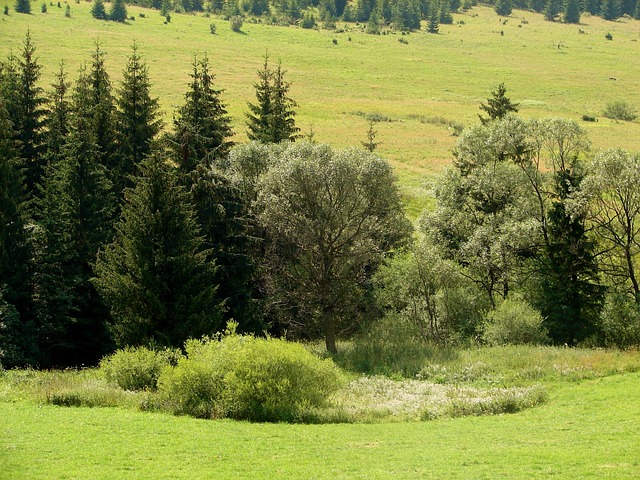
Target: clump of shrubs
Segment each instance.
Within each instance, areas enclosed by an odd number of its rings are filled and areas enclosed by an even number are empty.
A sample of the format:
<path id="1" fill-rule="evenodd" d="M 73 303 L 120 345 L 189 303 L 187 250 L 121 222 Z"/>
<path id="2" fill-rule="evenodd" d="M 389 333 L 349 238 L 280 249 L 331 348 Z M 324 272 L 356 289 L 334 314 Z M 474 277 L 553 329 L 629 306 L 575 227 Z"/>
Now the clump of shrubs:
<path id="1" fill-rule="evenodd" d="M 548 343 L 547 331 L 544 327 L 542 315 L 524 300 L 507 298 L 498 306 L 487 314 L 483 329 L 482 337 L 483 341 L 492 346 L 497 346 L 511 344 L 543 344 Z"/>
<path id="2" fill-rule="evenodd" d="M 224 417 L 255 421 L 301 421 L 313 414 L 313 410 L 323 406 L 330 395 L 338 390 L 342 383 L 342 376 L 332 360 L 317 358 L 301 345 L 274 338 L 259 338 L 237 335 L 232 332 L 214 339 L 191 340 L 186 343 L 186 355 L 173 367 L 164 368 L 158 380 L 158 395 L 155 407 L 180 415 L 189 415 L 201 418 L 220 418 Z"/>
<path id="3" fill-rule="evenodd" d="M 230 26 L 232 31 L 236 32 L 240 32 L 242 28 L 243 24 L 243 20 L 241 16 L 239 15 L 235 15 L 237 16 L 232 16 L 230 19 Z"/>
<path id="4" fill-rule="evenodd" d="M 180 352 L 176 350 L 165 349 L 161 350 L 154 350 L 144 347 L 127 347 L 103 359 L 100 363 L 100 369 L 108 382 L 116 384 L 123 389 L 132 391 L 143 390 L 155 390 L 161 373 L 164 368 L 176 364 L 180 356 Z"/>

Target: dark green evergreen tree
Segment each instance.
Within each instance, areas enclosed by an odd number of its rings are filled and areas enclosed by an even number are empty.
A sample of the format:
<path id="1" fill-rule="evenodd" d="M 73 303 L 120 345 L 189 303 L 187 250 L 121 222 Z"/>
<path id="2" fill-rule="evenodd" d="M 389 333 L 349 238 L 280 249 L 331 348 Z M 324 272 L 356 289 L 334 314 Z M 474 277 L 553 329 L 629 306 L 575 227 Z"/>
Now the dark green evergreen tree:
<path id="1" fill-rule="evenodd" d="M 488 119 L 479 115 L 480 120 L 483 125 L 493 120 L 502 118 L 511 112 L 518 113 L 518 104 L 512 102 L 506 95 L 506 88 L 503 82 L 498 87 L 496 91 L 492 91 L 492 98 L 487 98 L 487 104 L 481 103 L 480 108 L 482 110 L 488 114 Z"/>
<path id="2" fill-rule="evenodd" d="M 69 86 L 64 68 L 64 63 L 62 63 L 59 71 L 56 75 L 55 83 L 52 86 L 53 89 L 49 98 L 49 110 L 45 122 L 46 131 L 44 151 L 45 165 L 53 163 L 59 160 L 62 154 L 63 147 L 67 141 L 69 130 L 70 103 L 67 97 Z"/>
<path id="3" fill-rule="evenodd" d="M 601 0 L 584 0 L 583 5 L 583 7 L 584 11 L 588 12 L 592 15 L 599 15 L 602 3 Z"/>
<path id="4" fill-rule="evenodd" d="M 127 65 L 123 73 L 123 80 L 117 93 L 116 133 L 119 162 L 113 176 L 114 190 L 120 197 L 125 187 L 130 186 L 129 177 L 135 174 L 136 167 L 150 153 L 152 140 L 160 133 L 162 127 L 158 98 L 151 98 L 151 86 L 148 74 L 148 68 L 138 53 L 138 46 L 134 43 Z"/>
<path id="5" fill-rule="evenodd" d="M 596 332 L 596 326 L 604 296 L 604 290 L 598 283 L 598 271 L 594 253 L 594 246 L 587 236 L 584 215 L 569 214 L 565 203 L 571 192 L 579 188 L 580 177 L 572 167 L 559 170 L 555 175 L 555 185 L 557 197 L 550 210 L 548 218 L 548 233 L 549 239 L 542 268 L 542 300 L 539 306 L 549 330 L 549 334 L 555 343 L 573 345 L 590 337 Z"/>
<path id="6" fill-rule="evenodd" d="M 495 4 L 494 5 L 494 9 L 498 15 L 503 16 L 507 16 L 511 15 L 512 11 L 512 4 L 511 0 L 497 0 Z"/>
<path id="7" fill-rule="evenodd" d="M 439 15 L 437 9 L 433 8 L 431 8 L 429 16 L 429 23 L 428 21 L 427 31 L 432 34 L 437 34 L 439 31 Z"/>
<path id="8" fill-rule="evenodd" d="M 214 283 L 215 267 L 203 245 L 188 193 L 179 184 L 175 168 L 163 158 L 152 155 L 143 161 L 134 188 L 128 191 L 113 242 L 101 250 L 96 263 L 94 283 L 110 308 L 113 320 L 111 330 L 118 346 L 133 345 L 160 345 L 181 347 L 186 339 L 214 333 L 221 327 L 221 308 L 216 299 L 216 287 Z"/>
<path id="9" fill-rule="evenodd" d="M 412 30 L 420 28 L 420 11 L 418 3 L 414 0 L 397 0 L 393 6 L 392 11 L 392 19 L 395 28 L 399 30 Z"/>
<path id="10" fill-rule="evenodd" d="M 600 10 L 600 14 L 605 20 L 609 20 L 611 21 L 615 20 L 621 16 L 621 5 L 620 0 L 602 0 Z"/>
<path id="11" fill-rule="evenodd" d="M 440 3 L 439 18 L 440 24 L 453 24 L 453 18 L 451 14 L 448 0 L 444 0 Z"/>
<path id="12" fill-rule="evenodd" d="M 178 110 L 174 125 L 175 133 L 172 139 L 181 170 L 186 173 L 193 171 L 197 165 L 203 163 L 209 165 L 218 159 L 225 158 L 233 144 L 229 139 L 233 134 L 230 124 L 231 120 L 227 113 L 226 106 L 220 98 L 222 91 L 215 88 L 214 83 L 214 77 L 209 70 L 208 57 L 201 60 L 194 59 L 193 66 L 192 79 L 185 97 L 187 102 Z"/>
<path id="13" fill-rule="evenodd" d="M 358 0 L 357 5 L 357 20 L 360 22 L 367 22 L 375 6 L 375 0 Z"/>
<path id="14" fill-rule="evenodd" d="M 580 0 L 568 0 L 565 6 L 564 15 L 564 23 L 579 24 L 581 15 L 581 5 Z"/>
<path id="15" fill-rule="evenodd" d="M 295 113 L 294 109 L 297 105 L 295 101 L 289 97 L 290 83 L 284 80 L 285 73 L 279 61 L 275 69 L 268 68 L 268 55 L 265 55 L 265 61 L 262 69 L 258 71 L 259 81 L 254 85 L 257 99 L 256 104 L 248 103 L 249 110 L 247 114 L 248 139 L 264 143 L 278 143 L 282 141 L 295 141 L 298 137 L 297 133 L 300 129 L 295 124 Z"/>
<path id="16" fill-rule="evenodd" d="M 127 19 L 127 14 L 126 5 L 124 0 L 113 0 L 110 11 L 109 15 L 109 19 L 113 21 L 121 22 L 125 22 Z"/>
<path id="17" fill-rule="evenodd" d="M 24 189 L 24 181 L 21 171 L 21 162 L 18 156 L 17 144 L 12 134 L 13 130 L 5 104 L 4 99 L 0 94 L 0 364 L 6 367 L 17 367 L 29 364 L 36 365 L 37 353 L 35 338 L 36 333 L 33 323 L 31 245 L 26 225 L 27 221 L 26 197 Z"/>
<path id="18" fill-rule="evenodd" d="M 68 140 L 62 150 L 60 159 L 48 165 L 41 199 L 38 206 L 38 248 L 37 252 L 39 300 L 38 320 L 41 324 L 39 343 L 43 366 L 57 366 L 93 364 L 110 349 L 105 322 L 108 313 L 89 280 L 92 275 L 92 265 L 99 247 L 112 237 L 111 221 L 113 209 L 112 186 L 107 176 L 106 168 L 101 162 L 101 157 L 93 123 L 93 101 L 91 77 L 82 69 L 73 93 Z"/>
<path id="19" fill-rule="evenodd" d="M 15 4 L 15 8 L 16 12 L 20 13 L 29 14 L 31 13 L 31 4 L 30 0 L 16 0 Z"/>
<path id="20" fill-rule="evenodd" d="M 91 13 L 94 18 L 102 20 L 107 20 L 108 18 L 104 3 L 104 0 L 94 0 L 91 10 Z"/>
<path id="21" fill-rule="evenodd" d="M 547 2 L 544 11 L 544 16 L 546 20 L 551 21 L 555 21 L 560 13 L 563 11 L 563 0 L 547 0 Z"/>
<path id="22" fill-rule="evenodd" d="M 43 126 L 47 100 L 43 90 L 37 83 L 40 77 L 40 67 L 35 56 L 35 47 L 32 42 L 30 32 L 27 32 L 20 57 L 16 58 L 10 58 L 5 70 L 3 90 L 10 118 L 13 125 L 14 138 L 19 142 L 18 155 L 23 161 L 27 194 L 31 197 L 35 192 L 35 188 L 41 179 L 43 167 L 42 151 L 43 135 Z"/>
<path id="23" fill-rule="evenodd" d="M 634 8 L 633 18 L 637 20 L 640 19 L 640 1 L 636 1 L 635 10 Z"/>

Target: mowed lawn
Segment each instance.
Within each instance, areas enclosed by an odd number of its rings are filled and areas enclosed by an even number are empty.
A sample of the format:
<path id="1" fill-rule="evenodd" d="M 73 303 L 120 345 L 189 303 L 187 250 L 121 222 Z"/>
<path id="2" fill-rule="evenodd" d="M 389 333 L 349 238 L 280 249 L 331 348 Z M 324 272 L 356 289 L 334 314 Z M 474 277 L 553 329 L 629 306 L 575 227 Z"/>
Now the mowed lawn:
<path id="1" fill-rule="evenodd" d="M 229 479 L 233 478 L 358 479 L 444 478 L 451 479 L 541 478 L 592 479 L 640 477 L 640 373 L 628 373 L 594 380 L 557 384 L 551 387 L 549 400 L 545 405 L 516 414 L 490 417 L 472 417 L 415 423 L 312 425 L 260 424 L 230 421 L 210 421 L 117 409 L 96 409 L 43 406 L 28 402 L 0 402 L 0 479 L 8 479 Z"/>
<path id="2" fill-rule="evenodd" d="M 134 39 L 149 66 L 154 93 L 160 97 L 168 128 L 175 108 L 182 103 L 193 57 L 207 55 L 232 117 L 238 142 L 246 140 L 244 120 L 246 102 L 254 99 L 253 83 L 266 51 L 274 62 L 281 59 L 292 84 L 291 96 L 298 101 L 298 122 L 303 134 L 314 133 L 314 139 L 340 147 L 357 145 L 366 140 L 369 113 L 391 121 L 376 123 L 378 152 L 393 163 L 414 216 L 429 200 L 421 184 L 451 161 L 455 138 L 446 123 L 454 122 L 467 126 L 478 122 L 479 105 L 501 81 L 505 83 L 510 97 L 519 104 L 523 116 L 561 116 L 578 121 L 587 129 L 596 149 L 617 146 L 640 151 L 640 122 L 616 122 L 600 117 L 607 102 L 622 99 L 640 108 L 640 22 L 629 18 L 611 22 L 584 14 L 581 25 L 566 25 L 544 21 L 541 14 L 516 10 L 509 18 L 498 17 L 490 7 L 478 6 L 466 13 L 454 15 L 454 25 L 441 25 L 439 36 L 420 31 L 403 36 L 396 32 L 378 36 L 364 34 L 360 25 L 337 22 L 337 31 L 270 26 L 246 21 L 240 34 L 231 31 L 228 20 L 196 14 L 172 14 L 170 24 L 156 11 L 129 6 L 127 11 L 136 19 L 125 24 L 94 20 L 90 14 L 91 3 L 83 0 L 79 3 L 69 2 L 72 18 L 64 18 L 65 3 L 50 5 L 46 14 L 40 13 L 40 2 L 32 2 L 32 15 L 16 14 L 10 0 L 11 14 L 0 19 L 0 56 L 18 53 L 27 30 L 31 31 L 43 69 L 43 85 L 48 86 L 63 59 L 72 81 L 82 63 L 90 61 L 97 40 L 106 53 L 108 67 L 116 86 Z M 583 114 L 598 117 L 598 123 L 582 122 Z M 217 35 L 210 34 L 210 23 L 216 23 Z M 604 38 L 610 32 L 613 40 Z"/>

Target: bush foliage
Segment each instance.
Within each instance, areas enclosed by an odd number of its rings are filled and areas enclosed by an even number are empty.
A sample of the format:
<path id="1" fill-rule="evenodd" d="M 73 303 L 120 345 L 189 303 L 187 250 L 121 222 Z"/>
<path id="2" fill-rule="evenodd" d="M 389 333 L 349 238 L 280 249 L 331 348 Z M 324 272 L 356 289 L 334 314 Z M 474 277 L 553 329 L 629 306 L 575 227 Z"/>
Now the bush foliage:
<path id="1" fill-rule="evenodd" d="M 548 343 L 547 333 L 543 325 L 543 319 L 540 313 L 523 300 L 507 298 L 495 309 L 488 313 L 484 327 L 482 337 L 485 342 L 494 346 L 513 344 L 543 344 Z"/>
<path id="2" fill-rule="evenodd" d="M 178 351 L 167 349 L 155 351 L 145 347 L 127 347 L 103 359 L 100 364 L 100 368 L 108 382 L 116 384 L 125 390 L 156 390 L 158 379 L 163 368 L 176 363 L 180 355 Z"/>

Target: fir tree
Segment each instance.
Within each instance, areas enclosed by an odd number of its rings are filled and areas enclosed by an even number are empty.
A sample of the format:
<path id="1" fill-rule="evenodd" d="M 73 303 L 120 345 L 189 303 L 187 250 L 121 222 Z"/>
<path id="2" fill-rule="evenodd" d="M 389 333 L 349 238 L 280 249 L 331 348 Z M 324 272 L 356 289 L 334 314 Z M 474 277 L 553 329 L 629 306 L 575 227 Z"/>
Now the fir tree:
<path id="1" fill-rule="evenodd" d="M 503 16 L 507 16 L 511 15 L 512 11 L 512 4 L 511 0 L 497 0 L 494 6 L 494 9 L 498 15 Z"/>
<path id="2" fill-rule="evenodd" d="M 437 34 L 439 31 L 439 15 L 437 9 L 433 8 L 430 9 L 428 28 L 427 26 L 427 31 L 432 34 Z"/>
<path id="3" fill-rule="evenodd" d="M 488 114 L 488 118 L 485 118 L 479 115 L 480 120 L 482 124 L 486 124 L 492 120 L 500 119 L 507 115 L 510 112 L 518 113 L 518 104 L 512 102 L 506 95 L 506 88 L 502 82 L 496 90 L 491 92 L 493 97 L 488 99 L 486 104 L 481 103 L 480 108 Z"/>
<path id="4" fill-rule="evenodd" d="M 67 97 L 69 86 L 64 68 L 64 63 L 61 63 L 59 72 L 57 73 L 55 82 L 52 86 L 53 90 L 49 98 L 49 111 L 45 120 L 46 131 L 45 140 L 45 164 L 55 163 L 60 158 L 64 144 L 66 143 L 69 131 L 69 124 L 70 104 Z"/>
<path id="5" fill-rule="evenodd" d="M 247 116 L 248 135 L 249 139 L 263 143 L 278 143 L 282 141 L 294 141 L 298 138 L 297 133 L 300 129 L 295 124 L 295 113 L 294 109 L 297 105 L 295 101 L 289 97 L 290 83 L 284 80 L 285 71 L 283 70 L 280 61 L 275 69 L 270 69 L 268 63 L 268 55 L 265 55 L 263 69 L 258 71 L 259 81 L 254 85 L 256 93 L 257 104 L 248 103 L 249 109 Z"/>
<path id="6" fill-rule="evenodd" d="M 109 15 L 109 19 L 113 21 L 120 22 L 125 22 L 127 19 L 127 14 L 126 5 L 124 0 L 113 0 L 111 8 Z"/>
<path id="7" fill-rule="evenodd" d="M 555 21 L 558 16 L 562 11 L 563 7 L 563 0 L 548 0 L 545 7 L 544 14 L 546 20 L 551 21 Z"/>
<path id="8" fill-rule="evenodd" d="M 30 0 L 16 0 L 15 7 L 15 11 L 19 13 L 30 14 L 31 12 L 31 4 Z"/>
<path id="9" fill-rule="evenodd" d="M 579 24 L 581 15 L 581 7 L 580 0 L 567 0 L 564 13 L 564 23 Z"/>
<path id="10" fill-rule="evenodd" d="M 128 191 L 120 219 L 117 225 L 115 240 L 101 251 L 96 262 L 94 283 L 110 308 L 113 320 L 111 330 L 118 346 L 135 345 L 161 345 L 181 347 L 186 339 L 211 334 L 220 328 L 221 308 L 215 297 L 216 289 L 214 282 L 215 267 L 208 259 L 209 253 L 202 248 L 202 241 L 188 195 L 178 183 L 175 168 L 159 156 L 151 156 L 143 161 L 134 188 Z"/>
<path id="11" fill-rule="evenodd" d="M 443 0 L 440 5 L 440 13 L 439 20 L 441 24 L 452 24 L 453 22 L 453 18 L 450 11 L 450 8 L 448 0 Z"/>
<path id="12" fill-rule="evenodd" d="M 600 14 L 605 20 L 609 20 L 611 21 L 615 20 L 621 16 L 621 5 L 620 0 L 603 0 L 600 9 Z"/>
<path id="13" fill-rule="evenodd" d="M 98 248 L 112 237 L 111 219 L 113 208 L 112 187 L 101 159 L 93 122 L 93 103 L 91 78 L 83 69 L 76 84 L 73 95 L 68 141 L 63 148 L 61 158 L 47 168 L 42 199 L 39 203 L 38 275 L 40 310 L 38 315 L 43 324 L 39 347 L 44 356 L 43 365 L 59 366 L 95 363 L 110 348 L 104 322 L 107 312 L 89 280 L 92 275 L 91 265 L 95 260 Z"/>
<path id="14" fill-rule="evenodd" d="M 94 18 L 101 20 L 107 20 L 108 18 L 104 3 L 104 0 L 94 0 L 91 10 L 91 13 Z"/>
<path id="15" fill-rule="evenodd" d="M 6 367 L 14 367 L 37 363 L 37 351 L 35 347 L 35 329 L 33 325 L 31 245 L 25 226 L 27 222 L 26 198 L 21 170 L 21 163 L 18 157 L 17 143 L 12 134 L 12 127 L 3 97 L 0 94 L 0 363 Z"/>
<path id="16" fill-rule="evenodd" d="M 136 166 L 150 153 L 152 140 L 159 134 L 162 126 L 159 103 L 157 98 L 152 98 L 150 92 L 151 86 L 148 75 L 148 68 L 138 53 L 137 45 L 133 43 L 132 52 L 123 74 L 123 80 L 117 94 L 116 103 L 118 108 L 116 114 L 116 132 L 119 162 L 118 171 L 114 173 L 114 190 L 120 196 L 124 188 L 129 185 L 129 177 L 135 173 Z"/>
<path id="17" fill-rule="evenodd" d="M 227 113 L 226 106 L 220 98 L 222 90 L 217 90 L 214 86 L 214 77 L 209 70 L 208 57 L 201 60 L 194 59 L 189 89 L 185 96 L 186 102 L 178 111 L 174 124 L 175 133 L 173 137 L 173 142 L 182 172 L 192 172 L 199 163 L 212 164 L 216 159 L 225 158 L 233 144 L 229 139 L 233 133 L 230 125 L 231 121 Z"/>

